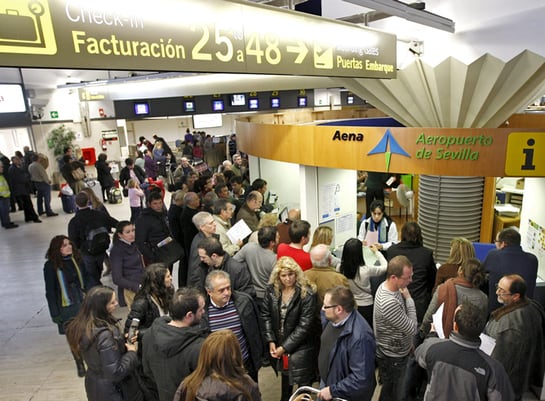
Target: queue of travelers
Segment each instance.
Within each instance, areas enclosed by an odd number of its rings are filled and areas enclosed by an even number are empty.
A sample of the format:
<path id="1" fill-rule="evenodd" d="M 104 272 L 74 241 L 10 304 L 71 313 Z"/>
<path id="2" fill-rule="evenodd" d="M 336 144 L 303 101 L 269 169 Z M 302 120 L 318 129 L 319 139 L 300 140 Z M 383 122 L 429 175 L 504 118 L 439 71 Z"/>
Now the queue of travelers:
<path id="1" fill-rule="evenodd" d="M 288 401 L 296 386 L 319 386 L 319 399 L 371 400 L 376 392 L 380 401 L 472 399 L 521 400 L 525 391 L 542 382 L 545 371 L 545 311 L 533 298 L 538 263 L 520 248 L 520 234 L 510 227 L 498 233 L 495 250 L 480 264 L 467 238 L 453 238 L 449 259 L 437 270 L 432 251 L 425 247 L 419 224 L 407 221 L 401 228 L 401 239 L 381 200 L 374 200 L 356 238 L 349 238 L 338 255 L 331 253 L 332 232 L 320 226 L 313 231 L 298 209 L 289 210 L 286 222 L 274 215 L 262 225 L 264 179 L 240 191 L 241 175 L 236 173 L 228 182 L 229 171 L 245 171 L 243 160 L 237 152 L 220 175 L 196 173 L 182 158 L 179 180 L 171 205 L 165 205 L 164 194 L 156 188 L 145 188 L 145 207 L 132 220 L 117 221 L 87 190 L 76 193 L 77 211 L 68 226 L 68 235 L 54 236 L 47 252 L 44 273 L 49 312 L 60 333 L 65 334 L 89 400 L 261 400 L 258 371 L 269 366 L 280 376 L 280 401 Z M 127 188 L 131 179 L 146 182 L 147 172 L 130 159 L 122 173 Z M 230 238 L 226 232 L 240 219 L 254 232 L 253 240 Z M 108 255 L 114 284 L 118 285 L 119 293 L 102 284 L 103 264 Z M 112 315 L 122 296 L 130 309 L 123 325 Z M 489 356 L 479 349 L 483 332 L 496 342 Z M 178 265 L 178 284 L 173 283 L 173 266 Z M 279 243 L 280 231 L 286 232 L 289 242 Z M 489 310 L 491 295 L 501 306 Z M 209 193 L 211 211 L 205 211 Z M 143 137 L 144 152 L 151 150 Z M 432 320 L 439 309 L 442 316 Z M 114 228 L 113 242 L 108 237 Z"/>

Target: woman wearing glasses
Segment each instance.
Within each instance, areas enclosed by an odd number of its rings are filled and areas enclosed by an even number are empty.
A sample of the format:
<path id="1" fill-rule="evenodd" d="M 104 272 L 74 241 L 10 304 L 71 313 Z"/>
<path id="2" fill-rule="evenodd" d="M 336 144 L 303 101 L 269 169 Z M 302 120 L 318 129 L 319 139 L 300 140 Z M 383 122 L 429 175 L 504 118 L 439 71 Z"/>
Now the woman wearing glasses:
<path id="1" fill-rule="evenodd" d="M 317 376 L 317 358 L 319 346 L 320 331 L 319 314 L 315 286 L 310 283 L 297 263 L 291 257 L 281 257 L 273 268 L 263 301 L 262 314 L 265 327 L 264 337 L 269 349 L 269 357 L 273 368 L 282 375 L 282 384 L 281 401 L 287 401 L 292 393 L 293 385 L 303 386 L 312 384 Z"/>

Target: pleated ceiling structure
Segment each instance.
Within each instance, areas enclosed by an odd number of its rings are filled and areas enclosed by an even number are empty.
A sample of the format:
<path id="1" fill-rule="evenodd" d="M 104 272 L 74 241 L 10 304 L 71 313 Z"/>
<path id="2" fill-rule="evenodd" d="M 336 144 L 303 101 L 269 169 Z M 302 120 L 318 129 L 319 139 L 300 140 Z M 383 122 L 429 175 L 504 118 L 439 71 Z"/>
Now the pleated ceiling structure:
<path id="1" fill-rule="evenodd" d="M 545 58 L 526 50 L 509 61 L 505 62 L 489 54 L 484 55 L 469 65 L 451 57 L 434 67 L 427 65 L 417 58 L 405 68 L 398 71 L 397 79 L 387 80 L 347 78 L 337 78 L 336 82 L 408 127 L 461 128 L 496 128 L 504 122 L 514 113 L 523 109 L 542 94 L 545 86 Z M 451 238 L 461 236 L 473 241 L 479 241 L 484 181 L 484 177 L 421 176 L 419 190 L 418 221 L 423 230 L 424 244 L 434 250 L 436 261 L 442 263 L 448 258 Z"/>

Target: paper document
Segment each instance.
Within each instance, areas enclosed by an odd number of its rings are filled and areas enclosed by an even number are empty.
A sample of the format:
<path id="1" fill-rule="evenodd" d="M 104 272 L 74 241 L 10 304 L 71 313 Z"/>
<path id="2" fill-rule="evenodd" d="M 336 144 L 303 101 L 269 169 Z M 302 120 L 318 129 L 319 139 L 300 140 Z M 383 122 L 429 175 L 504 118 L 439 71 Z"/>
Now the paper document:
<path id="1" fill-rule="evenodd" d="M 434 314 L 432 315 L 433 323 L 435 330 L 439 338 L 443 339 L 445 338 L 442 321 L 443 314 L 444 308 L 444 303 L 442 303 Z"/>
<path id="2" fill-rule="evenodd" d="M 491 356 L 496 344 L 496 340 L 493 338 L 483 333 L 481 335 L 480 334 L 481 344 L 479 348 L 488 355 Z"/>
<path id="3" fill-rule="evenodd" d="M 365 238 L 366 244 L 368 246 L 378 243 L 378 231 L 367 231 Z"/>
<path id="4" fill-rule="evenodd" d="M 245 221 L 241 219 L 227 231 L 227 235 L 233 244 L 237 244 L 239 240 L 243 240 L 251 234 L 251 230 L 245 222 Z"/>

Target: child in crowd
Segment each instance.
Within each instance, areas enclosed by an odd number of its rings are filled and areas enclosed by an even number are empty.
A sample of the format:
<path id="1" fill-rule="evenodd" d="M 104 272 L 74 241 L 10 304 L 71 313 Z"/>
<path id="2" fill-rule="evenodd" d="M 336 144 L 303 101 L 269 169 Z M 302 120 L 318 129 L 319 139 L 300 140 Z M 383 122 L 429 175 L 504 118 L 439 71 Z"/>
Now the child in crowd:
<path id="1" fill-rule="evenodd" d="M 133 179 L 129 179 L 127 183 L 128 190 L 128 194 L 131 211 L 130 223 L 134 224 L 137 218 L 140 214 L 142 210 L 142 202 L 144 198 L 144 191 L 140 187 L 137 181 Z"/>

